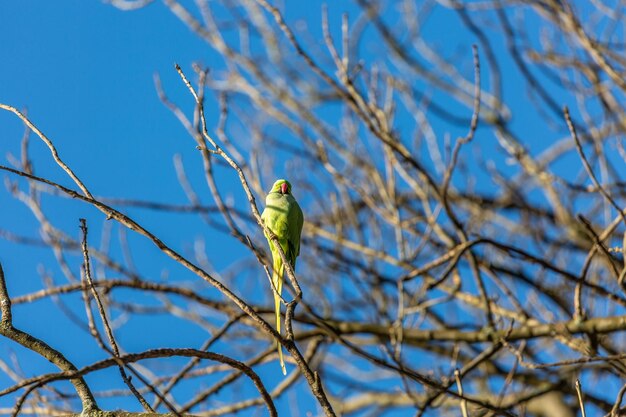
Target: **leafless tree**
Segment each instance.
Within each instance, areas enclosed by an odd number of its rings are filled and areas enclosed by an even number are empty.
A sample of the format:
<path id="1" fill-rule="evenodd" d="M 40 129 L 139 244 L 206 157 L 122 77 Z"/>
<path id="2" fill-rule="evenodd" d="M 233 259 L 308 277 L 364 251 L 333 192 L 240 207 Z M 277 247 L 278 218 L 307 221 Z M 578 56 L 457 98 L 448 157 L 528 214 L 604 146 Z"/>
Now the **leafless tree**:
<path id="1" fill-rule="evenodd" d="M 0 394 L 16 403 L 1 413 L 49 415 L 72 414 L 107 415 L 99 403 L 135 399 L 134 415 L 251 415 L 253 409 L 271 415 L 399 415 L 528 416 L 624 415 L 626 302 L 624 179 L 626 155 L 621 139 L 626 131 L 626 39 L 623 1 L 596 0 L 571 4 L 566 0 L 441 0 L 355 1 L 358 15 L 336 14 L 337 7 L 323 7 L 318 29 L 285 19 L 284 8 L 296 6 L 261 0 L 176 1 L 108 0 L 117 8 L 165 7 L 224 60 L 213 65 L 180 63 L 178 84 L 164 85 L 154 78 L 160 100 L 183 125 L 197 150 L 197 161 L 173 160 L 187 203 L 133 200 L 98 195 L 63 160 L 62 138 L 48 138 L 36 122 L 6 102 L 0 106 L 22 120 L 26 127 L 21 156 L 0 167 L 7 175 L 7 190 L 30 210 L 39 224 L 39 238 L 1 229 L 2 238 L 18 244 L 49 247 L 65 277 L 56 280 L 42 267 L 43 288 L 28 294 L 10 294 L 11 282 L 21 278 L 0 272 L 1 335 L 42 356 L 59 369 L 25 376 L 18 365 L 32 356 L 24 349 L 12 360 L 0 359 L 0 367 L 15 383 L 0 388 Z M 286 331 L 278 335 L 272 324 L 269 253 L 260 216 L 266 191 L 283 167 L 306 216 L 298 270 L 288 268 L 284 301 Z M 191 249 L 174 247 L 141 217 L 148 213 L 166 224 L 173 213 L 202 220 L 209 240 L 238 245 L 238 263 L 220 271 L 213 267 L 217 257 L 198 239 Z M 46 299 L 66 315 L 67 325 L 82 328 L 90 339 L 52 347 L 28 329 L 14 326 L 15 306 L 32 306 Z M 29 153 L 31 137 L 44 142 L 66 179 L 33 166 Z M 163 330 L 172 317 L 207 332 L 205 343 L 178 348 L 176 329 Z M 121 333 L 136 318 L 147 324 L 141 350 L 129 354 Z M 90 222 L 76 218 L 71 230 L 65 217 L 41 203 L 49 201 L 86 208 Z M 427 33 L 438 22 L 455 25 L 466 36 L 433 40 Z M 289 374 L 281 380 L 274 343 L 277 339 L 286 351 Z M 114 367 L 120 373 L 107 388 L 89 381 Z M 99 348 L 99 359 L 80 367 L 68 359 Z M 169 98 L 172 90 L 185 89 L 188 99 L 175 102 Z M 162 329 L 155 349 L 149 329 Z M 154 276 L 155 268 L 184 278 Z M 152 251 L 152 258 L 132 256 L 138 251 Z M 109 243 L 114 233 L 120 237 L 119 249 Z M 100 236 L 87 233 L 96 221 Z"/>

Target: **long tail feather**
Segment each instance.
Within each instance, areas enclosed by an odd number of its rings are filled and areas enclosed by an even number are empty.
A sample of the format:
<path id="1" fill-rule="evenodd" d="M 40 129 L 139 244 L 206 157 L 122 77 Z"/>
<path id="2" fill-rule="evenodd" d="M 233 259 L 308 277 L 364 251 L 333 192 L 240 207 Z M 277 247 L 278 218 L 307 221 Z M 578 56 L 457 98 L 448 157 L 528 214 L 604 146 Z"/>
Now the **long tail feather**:
<path id="1" fill-rule="evenodd" d="M 272 281 L 277 293 L 274 293 L 275 307 L 276 325 L 276 329 L 279 334 L 281 333 L 281 317 L 280 310 L 281 300 L 279 294 L 282 294 L 283 276 L 284 268 L 281 260 L 280 260 L 274 264 L 274 269 L 272 277 Z M 281 344 L 277 341 L 276 341 L 280 364 L 283 375 L 286 375 L 286 369 L 285 367 L 283 353 Z"/>

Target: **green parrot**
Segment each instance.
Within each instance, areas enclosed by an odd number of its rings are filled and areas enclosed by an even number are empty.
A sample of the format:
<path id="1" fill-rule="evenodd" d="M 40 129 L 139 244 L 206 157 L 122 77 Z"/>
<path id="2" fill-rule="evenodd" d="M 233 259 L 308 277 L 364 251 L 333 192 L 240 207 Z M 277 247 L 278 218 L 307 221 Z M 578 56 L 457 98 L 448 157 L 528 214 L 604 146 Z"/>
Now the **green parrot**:
<path id="1" fill-rule="evenodd" d="M 278 179 L 273 185 L 266 198 L 266 206 L 261 216 L 265 224 L 277 237 L 281 247 L 292 268 L 295 269 L 296 259 L 300 252 L 300 239 L 304 220 L 302 210 L 291 193 L 291 184 L 283 179 Z M 272 284 L 276 290 L 274 293 L 277 332 L 281 333 L 280 298 L 283 282 L 284 265 L 279 252 L 270 237 L 266 234 L 273 260 Z M 277 341 L 277 346 L 281 368 L 284 376 L 286 372 L 281 345 Z"/>

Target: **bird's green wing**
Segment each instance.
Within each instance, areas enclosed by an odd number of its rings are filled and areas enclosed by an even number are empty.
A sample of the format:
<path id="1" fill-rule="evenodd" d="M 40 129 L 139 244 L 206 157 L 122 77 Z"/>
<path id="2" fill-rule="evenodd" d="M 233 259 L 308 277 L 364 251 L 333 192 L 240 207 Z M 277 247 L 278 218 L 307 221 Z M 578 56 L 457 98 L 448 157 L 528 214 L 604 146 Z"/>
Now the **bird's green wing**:
<path id="1" fill-rule="evenodd" d="M 292 267 L 295 267 L 296 259 L 300 252 L 300 242 L 304 219 L 302 210 L 297 202 L 293 197 L 289 196 L 289 208 L 287 211 L 288 233 L 289 253 L 289 257 Z"/>

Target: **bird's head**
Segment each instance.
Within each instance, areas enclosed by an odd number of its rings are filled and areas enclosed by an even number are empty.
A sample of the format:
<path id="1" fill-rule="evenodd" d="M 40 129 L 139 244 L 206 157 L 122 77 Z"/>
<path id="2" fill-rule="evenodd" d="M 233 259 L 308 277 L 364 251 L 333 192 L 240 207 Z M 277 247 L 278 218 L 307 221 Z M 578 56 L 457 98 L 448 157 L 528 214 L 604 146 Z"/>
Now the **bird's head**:
<path id="1" fill-rule="evenodd" d="M 283 179 L 278 179 L 280 180 L 275 181 L 270 192 L 272 193 L 274 192 L 284 194 L 291 194 L 291 184 L 287 181 Z"/>

